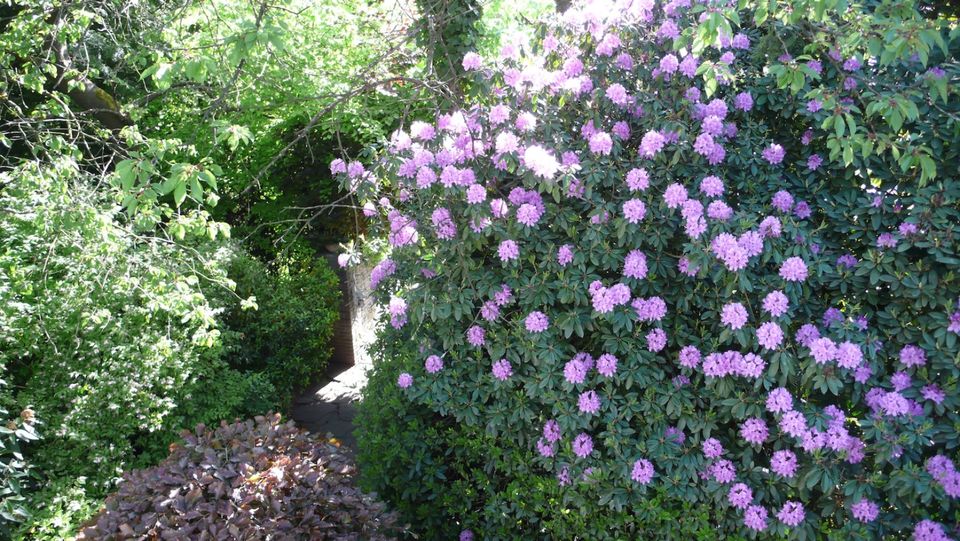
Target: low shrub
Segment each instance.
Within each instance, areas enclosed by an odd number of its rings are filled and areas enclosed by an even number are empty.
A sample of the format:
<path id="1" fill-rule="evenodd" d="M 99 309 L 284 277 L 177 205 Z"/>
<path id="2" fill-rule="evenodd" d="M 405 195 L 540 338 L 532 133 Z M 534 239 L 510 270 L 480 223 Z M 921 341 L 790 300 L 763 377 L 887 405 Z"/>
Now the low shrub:
<path id="1" fill-rule="evenodd" d="M 39 438 L 35 413 L 31 408 L 21 408 L 12 400 L 6 382 L 0 379 L 0 540 L 8 536 L 12 527 L 26 519 L 29 515 L 26 504 L 27 493 L 37 482 L 36 475 L 24 454 L 25 447 Z"/>
<path id="2" fill-rule="evenodd" d="M 28 520 L 15 531 L 12 538 L 16 540 L 43 541 L 62 541 L 66 539 L 73 539 L 81 525 L 102 508 L 103 504 L 102 487 L 91 484 L 84 476 L 75 478 L 62 478 L 50 480 L 41 490 L 30 495 L 29 502 L 30 515 Z"/>
<path id="3" fill-rule="evenodd" d="M 132 462 L 132 468 L 144 468 L 158 463 L 169 455 L 169 445 L 179 441 L 181 430 L 201 424 L 215 426 L 222 420 L 230 421 L 249 418 L 274 410 L 279 403 L 277 390 L 265 374 L 257 372 L 241 372 L 229 367 L 226 361 L 216 356 L 198 370 L 198 376 L 178 397 L 178 404 L 166 419 L 162 430 L 140 433 L 133 438 L 132 443 L 137 455 Z"/>
<path id="4" fill-rule="evenodd" d="M 116 493 L 107 498 L 104 510 L 82 529 L 77 539 L 123 539 L 142 536 L 185 539 L 208 536 L 212 539 L 290 539 L 389 540 L 397 529 L 395 518 L 380 504 L 354 486 L 355 466 L 338 445 L 318 439 L 298 429 L 290 422 L 282 423 L 279 415 L 272 414 L 233 424 L 223 422 L 216 430 L 200 425 L 193 431 L 184 431 L 182 443 L 174 447 L 169 458 L 156 467 L 126 473 Z"/>
<path id="5" fill-rule="evenodd" d="M 230 261 L 228 274 L 236 284 L 236 295 L 243 299 L 255 296 L 257 309 L 246 309 L 238 302 L 224 303 L 227 307 L 222 315 L 225 358 L 233 369 L 243 372 L 263 373 L 276 390 L 279 405 L 287 405 L 295 391 L 307 384 L 325 369 L 332 350 L 333 328 L 339 318 L 339 279 L 323 258 L 300 256 L 277 261 L 272 269 L 250 255 L 239 253 Z"/>

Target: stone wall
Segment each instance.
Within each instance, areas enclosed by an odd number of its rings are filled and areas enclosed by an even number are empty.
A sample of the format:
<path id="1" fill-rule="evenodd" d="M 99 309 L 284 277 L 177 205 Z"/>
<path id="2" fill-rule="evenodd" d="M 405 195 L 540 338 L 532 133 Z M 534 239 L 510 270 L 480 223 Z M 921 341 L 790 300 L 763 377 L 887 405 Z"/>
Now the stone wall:
<path id="1" fill-rule="evenodd" d="M 340 318 L 334 329 L 333 345 L 334 350 L 329 364 L 342 366 L 363 365 L 370 365 L 370 358 L 366 349 L 375 338 L 375 325 L 378 315 L 378 308 L 375 304 L 369 287 L 371 267 L 365 266 L 355 266 L 348 269 L 342 269 L 337 265 L 335 253 L 324 256 L 336 271 L 340 281 L 341 298 L 340 311 Z"/>

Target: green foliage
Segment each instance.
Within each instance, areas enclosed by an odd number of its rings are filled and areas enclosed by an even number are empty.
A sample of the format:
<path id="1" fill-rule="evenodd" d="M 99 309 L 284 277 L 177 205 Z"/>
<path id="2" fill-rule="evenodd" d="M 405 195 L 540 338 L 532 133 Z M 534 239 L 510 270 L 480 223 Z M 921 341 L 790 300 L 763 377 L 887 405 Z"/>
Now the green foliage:
<path id="1" fill-rule="evenodd" d="M 31 515 L 29 520 L 13 533 L 13 539 L 29 541 L 61 541 L 72 538 L 81 525 L 102 507 L 101 487 L 88 487 L 87 479 L 83 477 L 73 478 L 68 477 L 54 480 L 45 486 L 41 491 L 30 496 Z"/>
<path id="2" fill-rule="evenodd" d="M 163 430 L 137 434 L 132 443 L 137 454 L 130 466 L 137 468 L 148 467 L 162 461 L 168 454 L 169 446 L 178 441 L 180 431 L 198 424 L 214 425 L 223 420 L 229 421 L 259 415 L 275 409 L 284 393 L 280 393 L 266 374 L 255 371 L 242 371 L 231 368 L 225 358 L 214 358 L 197 370 L 199 374 L 178 398 L 177 406 L 168 416 Z M 230 329 L 224 328 L 226 334 L 230 333 Z"/>
<path id="3" fill-rule="evenodd" d="M 236 294 L 245 299 L 254 299 L 255 309 L 235 303 L 229 305 L 222 316 L 225 328 L 224 332 L 225 356 L 231 367 L 239 371 L 262 374 L 276 391 L 275 401 L 283 405 L 288 404 L 296 390 L 301 388 L 323 371 L 332 351 L 331 341 L 334 327 L 339 318 L 339 279 L 323 258 L 309 261 L 301 255 L 277 262 L 275 270 L 271 270 L 253 257 L 240 253 L 230 261 L 228 275 L 236 284 Z"/>
<path id="4" fill-rule="evenodd" d="M 180 428 L 258 414 L 290 400 L 291 392 L 325 366 L 338 297 L 336 277 L 324 263 L 309 266 L 310 250 L 269 270 L 239 252 L 248 249 L 270 261 L 293 250 L 282 235 L 311 216 L 303 210 L 287 211 L 286 206 L 312 207 L 340 196 L 324 165 L 337 147 L 355 148 L 380 138 L 403 111 L 398 97 L 410 88 L 390 83 L 355 92 L 373 77 L 383 78 L 411 64 L 401 55 L 380 56 L 390 40 L 405 34 L 384 8 L 361 2 L 291 2 L 81 0 L 64 4 L 41 0 L 25 0 L 0 6 L 0 282 L 0 378 L 10 381 L 9 412 L 35 406 L 44 438 L 19 450 L 28 422 L 1 436 L 4 472 L 0 486 L 0 522 L 23 519 L 20 509 L 35 512 L 23 535 L 29 538 L 65 538 L 127 467 L 158 462 Z M 262 311 L 241 311 L 227 275 L 227 262 L 246 257 L 240 287 L 257 296 Z M 313 249 L 357 228 L 336 215 L 310 222 L 322 233 L 309 239 Z M 226 244 L 232 229 L 227 220 L 256 235 L 242 249 Z M 35 464 L 36 485 L 27 482 L 27 462 Z M 268 171 L 247 195 L 245 190 L 261 171 Z M 80 489 L 64 480 L 85 479 Z"/>
<path id="5" fill-rule="evenodd" d="M 116 221 L 116 209 L 88 183 L 71 157 L 65 156 L 47 165 L 26 164 L 0 176 L 0 229 L 4 240 L 0 260 L 0 359 L 18 390 L 16 398 L 21 404 L 33 404 L 47 427 L 44 445 L 38 448 L 36 458 L 46 475 L 84 475 L 103 485 L 120 472 L 133 452 L 130 441 L 137 433 L 161 430 L 184 389 L 189 387 L 210 347 L 218 340 L 213 308 L 196 288 L 201 276 L 216 279 L 220 257 L 216 245 L 195 245 L 189 252 L 157 237 L 139 235 Z"/>
<path id="6" fill-rule="evenodd" d="M 36 484 L 35 474 L 24 456 L 25 446 L 38 439 L 37 425 L 38 421 L 33 410 L 25 407 L 15 417 L 10 417 L 10 408 L 20 409 L 10 395 L 5 381 L 0 380 L 0 538 L 8 536 L 11 525 L 21 522 L 30 515 L 25 504 L 27 491 Z"/>
<path id="7" fill-rule="evenodd" d="M 483 4 L 480 0 L 417 0 L 416 4 L 420 13 L 418 24 L 418 43 L 426 50 L 431 67 L 440 81 L 455 82 L 463 73 L 462 63 L 464 55 L 470 51 L 475 50 L 479 34 L 478 21 L 482 20 Z"/>
<path id="8" fill-rule="evenodd" d="M 528 453 L 469 425 L 457 424 L 452 418 L 439 416 L 428 408 L 407 399 L 396 384 L 396 373 L 417 370 L 419 355 L 408 334 L 385 327 L 372 351 L 374 362 L 356 420 L 361 488 L 375 493 L 399 512 L 402 518 L 421 539 L 454 539 L 464 528 L 482 532 L 482 539 L 679 539 L 716 540 L 709 508 L 682 502 L 670 505 L 668 496 L 662 492 L 636 506 L 613 513 L 597 513 L 594 502 L 601 494 L 597 482 L 578 487 L 574 493 L 560 489 L 554 480 L 541 476 Z"/>
<path id="9" fill-rule="evenodd" d="M 415 347 L 398 332 L 385 330 L 380 347 L 370 348 L 374 359 L 355 421 L 361 488 L 376 494 L 400 512 L 404 520 L 423 538 L 452 539 L 460 532 L 457 521 L 473 506 L 469 503 L 477 497 L 476 490 L 461 475 L 484 463 L 483 450 L 478 455 L 475 442 L 483 442 L 482 434 L 458 433 L 455 427 L 439 418 L 428 409 L 408 402 L 396 386 L 396 372 L 413 368 L 417 364 Z"/>
<path id="10" fill-rule="evenodd" d="M 142 63 L 144 80 L 158 95 L 136 112 L 145 132 L 156 137 L 175 137 L 191 143 L 199 157 L 207 157 L 220 166 L 220 203 L 214 213 L 250 235 L 251 250 L 269 260 L 287 246 L 283 235 L 296 225 L 289 220 L 311 218 L 311 228 L 302 232 L 314 249 L 343 239 L 356 231 L 356 224 L 341 207 L 324 214 L 302 210 L 330 203 L 344 196 L 325 165 L 341 151 L 357 152 L 364 145 L 382 139 L 404 112 L 413 87 L 394 80 L 395 74 L 404 72 L 412 63 L 401 53 L 384 49 L 404 38 L 404 20 L 384 6 L 358 1 L 291 2 L 287 9 L 270 8 L 261 13 L 247 2 L 231 0 L 212 3 L 196 3 L 176 15 L 161 35 L 163 51 Z M 197 92 L 198 87 L 225 90 Z"/>
<path id="11" fill-rule="evenodd" d="M 475 51 L 482 56 L 492 58 L 499 54 L 502 45 L 513 42 L 518 38 L 524 43 L 532 39 L 537 27 L 530 22 L 540 20 L 555 9 L 555 0 L 492 0 L 484 4 L 482 18 L 478 23 L 480 30 Z"/>

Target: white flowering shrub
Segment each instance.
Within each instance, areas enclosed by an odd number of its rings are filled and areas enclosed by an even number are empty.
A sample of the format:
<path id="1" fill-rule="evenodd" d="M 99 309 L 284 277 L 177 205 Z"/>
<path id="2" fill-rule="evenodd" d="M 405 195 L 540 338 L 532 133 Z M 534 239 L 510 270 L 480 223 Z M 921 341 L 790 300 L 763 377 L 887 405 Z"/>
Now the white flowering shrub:
<path id="1" fill-rule="evenodd" d="M 958 144 L 955 32 L 947 20 L 921 16 L 911 4 L 852 6 L 795 2 L 768 13 L 768 5 L 672 2 L 595 2 L 575 6 L 531 44 L 507 45 L 497 59 L 466 55 L 463 66 L 473 73 L 474 102 L 395 133 L 373 167 L 337 160 L 331 166 L 364 205 L 362 210 L 388 247 L 373 269 L 372 284 L 388 308 L 389 325 L 417 344 L 419 356 L 393 377 L 410 403 L 438 414 L 444 423 L 483 429 L 516 463 L 490 474 L 503 486 L 551 487 L 552 506 L 531 504 L 515 493 L 507 506 L 480 501 L 455 519 L 470 528 L 460 536 L 622 539 L 637 535 L 660 507 L 709 506 L 717 533 L 752 537 L 940 540 L 956 537 L 960 474 L 956 472 L 957 415 L 960 186 L 955 176 Z M 353 264 L 361 255 L 348 250 L 341 263 Z"/>

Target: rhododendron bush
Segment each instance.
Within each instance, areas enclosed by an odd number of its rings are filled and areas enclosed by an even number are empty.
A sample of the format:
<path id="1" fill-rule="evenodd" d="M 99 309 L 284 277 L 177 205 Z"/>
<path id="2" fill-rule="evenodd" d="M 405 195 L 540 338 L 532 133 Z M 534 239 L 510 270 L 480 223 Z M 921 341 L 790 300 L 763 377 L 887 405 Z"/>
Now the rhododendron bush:
<path id="1" fill-rule="evenodd" d="M 960 477 L 957 471 L 958 378 L 960 186 L 956 180 L 958 146 L 955 41 L 946 22 L 921 16 L 908 4 L 849 6 L 835 2 L 777 10 L 673 0 L 669 2 L 595 2 L 576 6 L 541 31 L 535 43 L 507 44 L 498 58 L 465 57 L 476 97 L 467 105 L 396 132 L 373 164 L 336 160 L 331 167 L 354 192 L 380 241 L 362 252 L 373 254 L 372 285 L 387 307 L 387 322 L 419 345 L 418 365 L 394 376 L 408 400 L 465 425 L 477 426 L 505 445 L 527 449 L 528 470 L 560 487 L 564 504 L 598 516 L 636 507 L 656 493 L 670 501 L 713 506 L 717 530 L 751 537 L 956 539 Z M 550 535 L 530 518 L 516 521 L 517 536 Z M 340 258 L 346 266 L 364 258 L 353 248 Z M 481 538 L 484 521 L 462 516 Z"/>

